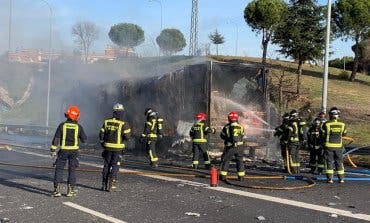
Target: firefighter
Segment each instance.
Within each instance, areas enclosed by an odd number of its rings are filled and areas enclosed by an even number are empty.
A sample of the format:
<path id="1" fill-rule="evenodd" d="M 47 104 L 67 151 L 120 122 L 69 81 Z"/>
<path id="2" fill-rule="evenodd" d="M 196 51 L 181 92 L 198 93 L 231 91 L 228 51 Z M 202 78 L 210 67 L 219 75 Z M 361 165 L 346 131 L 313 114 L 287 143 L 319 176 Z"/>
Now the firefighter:
<path id="1" fill-rule="evenodd" d="M 110 191 L 117 188 L 117 176 L 122 159 L 123 152 L 125 148 L 124 141 L 129 139 L 131 131 L 130 127 L 127 122 L 123 121 L 124 106 L 118 103 L 113 106 L 113 114 L 112 118 L 106 119 L 103 124 L 100 130 L 99 136 L 101 145 L 104 149 L 102 156 L 104 160 L 104 167 L 102 173 L 102 191 Z"/>
<path id="2" fill-rule="evenodd" d="M 205 167 L 207 169 L 209 169 L 211 164 L 210 158 L 208 153 L 207 142 L 207 138 L 206 138 L 209 133 L 215 133 L 215 129 L 209 127 L 205 125 L 205 123 L 207 116 L 206 114 L 201 112 L 196 115 L 196 121 L 191 128 L 191 129 L 189 134 L 192 139 L 193 158 L 192 165 L 194 169 L 197 169 L 199 164 L 199 156 L 201 152 L 203 155 Z"/>
<path id="3" fill-rule="evenodd" d="M 220 135 L 221 139 L 223 139 L 225 147 L 224 156 L 222 160 L 221 170 L 220 174 L 221 176 L 221 180 L 226 180 L 229 167 L 229 163 L 235 156 L 237 167 L 237 173 L 239 181 L 243 181 L 245 174 L 243 160 L 243 147 L 244 127 L 238 123 L 238 114 L 235 112 L 230 112 L 228 115 L 228 119 L 229 123 L 224 126 Z"/>
<path id="4" fill-rule="evenodd" d="M 150 165 L 154 168 L 158 167 L 158 158 L 156 152 L 156 143 L 158 138 L 162 138 L 163 136 L 163 120 L 162 118 L 158 118 L 158 113 L 151 109 L 152 108 L 148 108 L 145 110 L 146 120 L 143 132 L 141 136 L 141 141 L 145 144 L 148 157 L 150 161 Z"/>
<path id="5" fill-rule="evenodd" d="M 68 160 L 68 173 L 67 188 L 67 192 L 66 196 L 71 197 L 75 195 L 74 187 L 76 183 L 75 169 L 78 165 L 78 160 L 79 140 L 83 143 L 85 143 L 87 138 L 82 127 L 78 122 L 80 115 L 80 109 L 76 106 L 70 106 L 65 113 L 67 120 L 59 125 L 55 133 L 50 149 L 52 158 L 56 157 L 55 165 L 54 190 L 52 194 L 53 197 L 61 197 L 60 184 L 63 180 L 63 170 Z M 56 151 L 59 146 L 61 148 L 58 152 Z"/>
<path id="6" fill-rule="evenodd" d="M 282 117 L 283 119 L 282 124 L 276 128 L 275 127 L 275 131 L 274 136 L 279 138 L 280 144 L 281 155 L 284 161 L 284 166 L 285 172 L 287 169 L 286 151 L 288 142 L 289 134 L 288 126 L 290 117 L 289 113 L 285 113 Z"/>
<path id="7" fill-rule="evenodd" d="M 329 121 L 325 122 L 322 129 L 322 135 L 324 139 L 324 143 L 326 167 L 327 183 L 333 183 L 334 165 L 335 165 L 338 177 L 339 183 L 344 183 L 344 177 L 343 152 L 343 145 L 342 138 L 346 133 L 346 128 L 344 123 L 339 121 L 340 111 L 336 107 L 332 107 L 329 112 Z"/>
<path id="8" fill-rule="evenodd" d="M 324 169 L 324 156 L 323 141 L 320 133 L 322 125 L 321 119 L 319 118 L 315 118 L 309 129 L 307 133 L 307 142 L 310 153 L 310 161 L 309 163 L 311 168 L 310 173 L 314 173 L 316 172 L 321 175 Z"/>
<path id="9" fill-rule="evenodd" d="M 298 116 L 298 112 L 297 111 L 293 109 L 290 113 L 290 120 L 288 126 L 288 147 L 290 163 L 291 170 L 293 174 L 298 174 L 300 171 L 300 165 L 299 152 L 300 148 L 305 146 L 306 142 L 305 132 L 304 130 L 305 122 Z"/>

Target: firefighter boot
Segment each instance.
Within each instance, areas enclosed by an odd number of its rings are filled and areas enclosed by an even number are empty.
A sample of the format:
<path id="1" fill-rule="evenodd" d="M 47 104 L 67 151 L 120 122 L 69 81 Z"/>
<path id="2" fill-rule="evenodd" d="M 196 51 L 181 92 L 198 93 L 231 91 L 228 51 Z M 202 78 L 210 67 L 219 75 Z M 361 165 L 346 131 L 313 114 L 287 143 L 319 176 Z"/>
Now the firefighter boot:
<path id="1" fill-rule="evenodd" d="M 67 197 L 71 197 L 75 196 L 76 192 L 75 194 L 74 187 L 70 184 L 68 184 L 67 187 L 67 194 L 66 195 Z"/>
<path id="2" fill-rule="evenodd" d="M 108 183 L 106 179 L 103 179 L 102 184 L 101 190 L 103 191 L 107 191 L 108 189 Z"/>
<path id="3" fill-rule="evenodd" d="M 60 189 L 60 185 L 57 183 L 55 183 L 54 186 L 54 190 L 52 194 L 53 197 L 61 197 Z"/>
<path id="4" fill-rule="evenodd" d="M 198 164 L 193 164 L 193 169 L 198 169 Z"/>
<path id="5" fill-rule="evenodd" d="M 244 179 L 244 177 L 242 176 L 238 176 L 238 181 L 242 182 Z"/>

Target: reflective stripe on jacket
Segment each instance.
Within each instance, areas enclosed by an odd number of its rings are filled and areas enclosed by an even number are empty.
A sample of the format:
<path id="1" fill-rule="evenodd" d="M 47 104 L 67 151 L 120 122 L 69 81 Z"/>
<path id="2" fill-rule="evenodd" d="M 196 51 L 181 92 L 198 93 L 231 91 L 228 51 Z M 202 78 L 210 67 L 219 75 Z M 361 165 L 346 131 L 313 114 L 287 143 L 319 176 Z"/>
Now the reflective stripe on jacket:
<path id="1" fill-rule="evenodd" d="M 208 126 L 207 127 L 203 121 L 199 122 L 195 122 L 190 131 L 189 134 L 191 136 L 193 143 L 206 143 L 207 141 L 207 137 L 206 139 L 207 134 L 212 132 L 212 131 Z"/>
<path id="2" fill-rule="evenodd" d="M 75 150 L 79 149 L 79 140 L 84 143 L 85 142 L 87 137 L 86 136 L 82 127 L 75 121 L 69 120 L 69 119 L 65 122 L 60 124 L 57 129 L 52 142 L 51 149 L 53 150 L 57 149 L 58 145 L 63 150 Z"/>
<path id="3" fill-rule="evenodd" d="M 221 132 L 220 136 L 224 141 L 225 146 L 238 146 L 243 145 L 244 129 L 245 128 L 238 123 L 236 122 L 231 122 L 224 126 Z"/>
<path id="4" fill-rule="evenodd" d="M 324 123 L 322 131 L 323 131 L 323 135 L 325 140 L 325 147 L 334 149 L 343 147 L 342 136 L 346 135 L 346 131 L 345 124 L 335 119 L 334 120 L 326 121 L 328 122 Z"/>
<path id="5" fill-rule="evenodd" d="M 100 140 L 104 142 L 104 146 L 108 148 L 115 149 L 124 149 L 125 147 L 124 140 L 129 138 L 131 131 L 130 126 L 129 128 L 128 124 L 121 120 L 115 118 L 111 118 L 104 121 L 104 123 L 100 131 Z"/>

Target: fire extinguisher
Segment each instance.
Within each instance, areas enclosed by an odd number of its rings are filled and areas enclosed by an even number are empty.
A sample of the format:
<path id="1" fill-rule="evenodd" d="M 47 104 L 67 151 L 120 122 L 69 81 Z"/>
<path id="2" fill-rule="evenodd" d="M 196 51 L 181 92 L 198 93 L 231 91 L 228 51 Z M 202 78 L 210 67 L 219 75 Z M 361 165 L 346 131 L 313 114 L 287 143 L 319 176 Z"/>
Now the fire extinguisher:
<path id="1" fill-rule="evenodd" d="M 210 186 L 213 187 L 217 187 L 218 185 L 218 172 L 217 168 L 213 167 L 211 167 L 210 172 Z"/>

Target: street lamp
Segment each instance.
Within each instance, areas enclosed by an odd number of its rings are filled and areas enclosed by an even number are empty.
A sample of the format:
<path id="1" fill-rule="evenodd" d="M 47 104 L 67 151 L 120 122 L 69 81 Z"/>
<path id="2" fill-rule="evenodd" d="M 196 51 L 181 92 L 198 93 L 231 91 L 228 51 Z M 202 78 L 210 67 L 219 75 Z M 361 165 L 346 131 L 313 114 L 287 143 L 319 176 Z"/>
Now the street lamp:
<path id="1" fill-rule="evenodd" d="M 9 29 L 8 33 L 9 31 L 8 36 L 8 52 L 12 51 L 11 50 L 11 35 L 12 29 L 11 31 L 12 26 L 11 28 L 12 24 L 12 0 L 9 0 Z"/>
<path id="2" fill-rule="evenodd" d="M 330 30 L 331 10 L 331 0 L 328 0 L 327 7 L 327 16 L 326 39 L 325 52 L 324 71 L 323 79 L 322 96 L 322 111 L 325 112 L 326 112 L 327 104 L 327 93 L 328 71 L 329 55 L 330 35 Z"/>
<path id="3" fill-rule="evenodd" d="M 49 46 L 48 65 L 48 76 L 47 95 L 47 101 L 46 120 L 46 127 L 49 127 L 49 120 L 50 94 L 50 88 L 51 70 L 51 59 L 52 35 L 52 16 L 53 14 L 51 6 L 46 0 L 39 0 L 45 3 L 48 7 L 50 11 L 49 22 Z"/>
<path id="4" fill-rule="evenodd" d="M 161 13 L 161 23 L 160 27 L 161 31 L 160 29 L 161 32 L 163 28 L 163 19 L 162 8 L 162 4 L 160 0 L 149 0 L 149 2 L 156 2 L 160 5 Z"/>
<path id="5" fill-rule="evenodd" d="M 235 22 L 231 20 L 227 23 L 231 23 L 235 25 L 236 30 L 236 34 L 235 47 L 235 56 L 237 56 L 238 42 L 238 24 Z"/>

